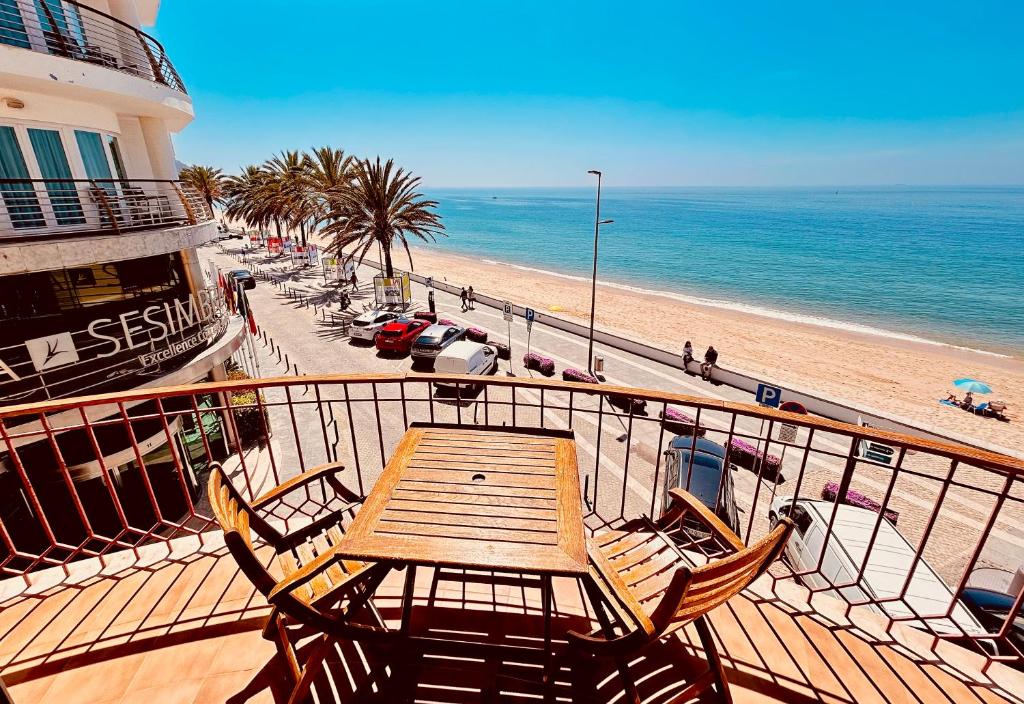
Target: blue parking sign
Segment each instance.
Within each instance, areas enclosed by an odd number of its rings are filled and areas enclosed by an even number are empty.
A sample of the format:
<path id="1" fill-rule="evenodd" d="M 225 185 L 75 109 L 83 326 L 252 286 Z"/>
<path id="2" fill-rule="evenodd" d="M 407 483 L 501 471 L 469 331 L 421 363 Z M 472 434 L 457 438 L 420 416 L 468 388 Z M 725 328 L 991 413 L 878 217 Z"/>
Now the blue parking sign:
<path id="1" fill-rule="evenodd" d="M 780 405 L 782 389 L 778 387 L 771 386 L 763 383 L 759 383 L 756 392 L 756 401 L 762 405 L 776 408 Z"/>
<path id="2" fill-rule="evenodd" d="M 535 313 L 534 309 L 530 308 L 525 308 L 525 318 L 527 322 L 533 322 L 535 318 Z"/>

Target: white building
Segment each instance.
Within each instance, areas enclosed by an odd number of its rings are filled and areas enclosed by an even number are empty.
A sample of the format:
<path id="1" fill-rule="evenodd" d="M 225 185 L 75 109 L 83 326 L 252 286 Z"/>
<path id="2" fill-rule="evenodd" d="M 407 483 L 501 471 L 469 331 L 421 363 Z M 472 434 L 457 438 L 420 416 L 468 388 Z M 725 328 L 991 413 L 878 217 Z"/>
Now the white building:
<path id="1" fill-rule="evenodd" d="M 195 247 L 218 236 L 213 212 L 199 194 L 178 182 L 171 136 L 193 121 L 193 106 L 182 81 L 160 44 L 140 28 L 154 24 L 159 0 L 0 0 L 0 405 L 62 397 L 224 378 L 224 363 L 242 342 L 243 322 L 227 315 L 220 298 L 196 262 Z M 12 482 L 2 494 L 17 497 L 16 459 L 33 472 L 51 471 L 86 484 L 103 476 L 102 464 L 120 481 L 139 469 L 138 452 L 150 455 L 149 474 L 162 463 L 176 467 L 169 475 L 194 477 L 187 459 L 188 420 L 171 418 L 175 441 L 169 445 L 162 422 L 135 429 L 135 443 L 122 432 L 96 438 L 105 460 L 101 463 L 84 431 L 54 432 L 59 454 L 43 443 L 21 448 L 19 458 L 0 456 L 0 482 Z M 14 498 L 0 512 L 23 510 Z"/>

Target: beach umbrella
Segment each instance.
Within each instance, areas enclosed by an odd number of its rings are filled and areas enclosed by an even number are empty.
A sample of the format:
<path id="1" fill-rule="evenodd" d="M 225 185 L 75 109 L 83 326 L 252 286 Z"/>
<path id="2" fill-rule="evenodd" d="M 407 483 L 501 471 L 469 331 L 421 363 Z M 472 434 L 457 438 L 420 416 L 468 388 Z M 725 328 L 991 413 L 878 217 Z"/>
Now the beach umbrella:
<path id="1" fill-rule="evenodd" d="M 988 385 L 980 381 L 968 378 L 963 378 L 959 379 L 955 379 L 953 383 L 956 387 L 972 393 L 989 394 L 992 390 Z"/>

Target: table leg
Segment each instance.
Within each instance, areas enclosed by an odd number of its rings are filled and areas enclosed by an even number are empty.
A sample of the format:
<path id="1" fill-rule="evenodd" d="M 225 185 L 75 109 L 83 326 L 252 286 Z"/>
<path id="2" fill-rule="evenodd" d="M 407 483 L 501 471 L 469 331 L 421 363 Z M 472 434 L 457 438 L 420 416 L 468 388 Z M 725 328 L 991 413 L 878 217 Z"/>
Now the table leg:
<path id="1" fill-rule="evenodd" d="M 402 635 L 408 635 L 410 628 L 411 614 L 413 602 L 415 584 L 416 566 L 409 563 L 406 567 L 407 570 L 403 595 L 403 602 L 402 617 L 400 631 Z"/>
<path id="2" fill-rule="evenodd" d="M 542 602 L 544 649 L 545 653 L 544 662 L 544 682 L 550 685 L 552 677 L 551 667 L 553 663 L 551 631 L 552 612 L 551 608 L 552 596 L 552 578 L 548 574 L 541 577 L 541 594 Z"/>

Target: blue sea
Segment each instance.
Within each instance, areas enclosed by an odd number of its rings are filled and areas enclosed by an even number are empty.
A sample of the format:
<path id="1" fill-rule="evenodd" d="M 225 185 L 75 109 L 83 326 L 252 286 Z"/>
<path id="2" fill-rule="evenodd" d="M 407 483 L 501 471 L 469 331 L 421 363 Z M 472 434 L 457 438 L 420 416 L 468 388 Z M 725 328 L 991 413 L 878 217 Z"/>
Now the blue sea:
<path id="1" fill-rule="evenodd" d="M 604 188 L 601 217 L 615 220 L 600 231 L 599 281 L 670 293 L 684 298 L 791 319 L 932 341 L 1016 356 L 1024 353 L 1024 187 L 928 188 L 915 187 L 855 188 Z M 438 240 L 440 250 L 589 279 L 592 265 L 594 189 L 431 189 L 426 195 L 437 199 L 449 236 Z"/>

